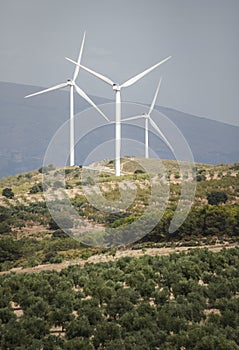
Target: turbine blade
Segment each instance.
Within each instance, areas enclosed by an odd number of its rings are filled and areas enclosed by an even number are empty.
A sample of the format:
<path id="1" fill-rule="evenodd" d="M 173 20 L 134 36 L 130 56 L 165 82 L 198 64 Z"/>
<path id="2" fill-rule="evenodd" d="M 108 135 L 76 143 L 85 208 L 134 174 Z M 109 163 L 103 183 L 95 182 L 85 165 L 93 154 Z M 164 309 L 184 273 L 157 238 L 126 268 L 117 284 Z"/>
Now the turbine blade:
<path id="1" fill-rule="evenodd" d="M 82 68 L 93 75 L 107 83 L 112 86 L 114 85 L 114 82 L 110 79 L 106 77 L 101 74 L 94 71 L 82 65 L 79 66 Z M 67 57 L 65 57 L 67 60 L 77 65 L 79 64 L 75 61 Z"/>
<path id="2" fill-rule="evenodd" d="M 79 73 L 81 59 L 82 57 L 83 50 L 85 39 L 86 32 L 84 32 L 84 33 L 81 46 L 77 62 L 77 65 L 76 65 L 73 77 L 73 82 L 75 82 Z"/>
<path id="3" fill-rule="evenodd" d="M 154 108 L 155 104 L 158 94 L 162 79 L 160 79 L 155 93 L 154 97 L 149 110 L 148 114 L 151 115 L 152 112 Z"/>
<path id="4" fill-rule="evenodd" d="M 105 76 L 90 69 L 82 65 L 81 66 L 82 68 L 87 71 L 93 75 L 94 75 L 105 82 L 112 86 L 114 85 L 114 82 L 112 80 Z"/>
<path id="5" fill-rule="evenodd" d="M 165 142 L 168 146 L 173 153 L 174 151 L 172 147 L 166 138 L 157 125 L 150 117 L 149 120 L 154 129 L 158 132 L 161 137 Z"/>
<path id="6" fill-rule="evenodd" d="M 168 57 L 151 67 L 142 72 L 128 80 L 120 86 L 123 87 L 127 87 L 135 83 L 140 79 L 157 67 L 165 62 L 171 58 L 173 56 L 170 56 Z"/>
<path id="7" fill-rule="evenodd" d="M 90 98 L 80 87 L 75 84 L 74 85 L 76 90 L 79 95 L 83 98 L 97 110 L 109 123 L 109 120 L 104 114 L 96 105 Z"/>
<path id="8" fill-rule="evenodd" d="M 63 88 L 68 86 L 68 83 L 63 83 L 49 88 L 47 89 L 42 90 L 38 92 L 25 96 L 25 98 L 31 97 L 34 96 L 48 92 Z"/>
<path id="9" fill-rule="evenodd" d="M 145 115 L 138 115 L 140 116 L 135 116 L 124 119 L 122 119 L 122 122 L 131 120 L 140 119 L 145 117 Z"/>

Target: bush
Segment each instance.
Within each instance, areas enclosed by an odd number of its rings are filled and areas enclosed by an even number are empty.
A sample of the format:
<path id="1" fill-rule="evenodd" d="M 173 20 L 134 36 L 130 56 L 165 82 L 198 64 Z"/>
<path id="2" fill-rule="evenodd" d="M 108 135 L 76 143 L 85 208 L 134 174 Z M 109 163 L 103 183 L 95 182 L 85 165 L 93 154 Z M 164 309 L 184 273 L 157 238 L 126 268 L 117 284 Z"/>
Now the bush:
<path id="1" fill-rule="evenodd" d="M 60 188 L 64 188 L 64 185 L 61 181 L 57 180 L 56 182 L 55 180 L 53 187 L 56 189 Z"/>
<path id="2" fill-rule="evenodd" d="M 218 205 L 220 203 L 226 203 L 226 202 L 228 198 L 226 193 L 222 191 L 213 191 L 207 195 L 208 204 L 213 205 Z"/>
<path id="3" fill-rule="evenodd" d="M 140 169 L 136 169 L 134 172 L 134 174 L 143 174 L 146 172 L 144 170 Z"/>
<path id="4" fill-rule="evenodd" d="M 53 232 L 52 237 L 54 239 L 59 239 L 66 238 L 70 237 L 63 231 L 64 230 L 58 229 L 57 230 Z"/>
<path id="5" fill-rule="evenodd" d="M 58 254 L 55 254 L 54 256 L 50 258 L 49 263 L 54 264 L 60 263 L 63 262 L 64 259 L 62 255 Z"/>
<path id="6" fill-rule="evenodd" d="M 57 218 L 57 224 L 52 218 L 49 223 L 49 228 L 53 230 L 65 229 L 69 229 L 73 227 L 73 222 L 70 217 L 63 215 L 62 215 Z"/>
<path id="7" fill-rule="evenodd" d="M 2 195 L 6 197 L 6 198 L 10 198 L 10 199 L 14 197 L 14 194 L 11 188 L 4 188 L 2 192 Z"/>
<path id="8" fill-rule="evenodd" d="M 196 175 L 196 180 L 197 182 L 204 181 L 206 180 L 206 176 L 203 174 L 200 174 Z"/>
<path id="9" fill-rule="evenodd" d="M 32 186 L 29 191 L 30 194 L 34 194 L 39 192 L 43 192 L 43 185 L 41 184 L 36 184 Z"/>
<path id="10" fill-rule="evenodd" d="M 3 206 L 0 206 L 0 221 L 2 222 L 10 218 L 11 218 L 12 214 L 10 210 L 7 208 Z"/>
<path id="11" fill-rule="evenodd" d="M 44 166 L 38 169 L 38 172 L 43 174 L 44 173 L 49 173 L 47 172 L 55 169 L 55 168 L 53 164 L 49 164 L 48 166 Z"/>
<path id="12" fill-rule="evenodd" d="M 17 260 L 21 255 L 19 242 L 12 240 L 14 239 L 8 238 L 4 238 L 6 239 L 1 239 L 0 252 L 0 263 L 5 263 L 3 262 Z"/>
<path id="13" fill-rule="evenodd" d="M 11 228 L 8 223 L 4 222 L 0 223 L 0 234 L 6 233 L 11 231 Z"/>

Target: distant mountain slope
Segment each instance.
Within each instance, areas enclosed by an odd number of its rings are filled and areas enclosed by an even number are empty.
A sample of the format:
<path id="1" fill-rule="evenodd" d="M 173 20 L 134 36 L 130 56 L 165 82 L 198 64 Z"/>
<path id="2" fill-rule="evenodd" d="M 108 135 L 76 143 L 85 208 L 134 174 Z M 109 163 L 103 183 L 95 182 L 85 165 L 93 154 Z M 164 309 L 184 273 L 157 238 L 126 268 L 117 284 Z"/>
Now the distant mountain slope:
<path id="1" fill-rule="evenodd" d="M 200 117 L 196 117 L 170 108 L 161 107 L 157 108 L 176 124 L 186 139 L 192 150 L 195 161 L 202 163 L 214 164 L 238 162 L 239 158 L 239 127 L 234 126 L 209 119 Z"/>
<path id="2" fill-rule="evenodd" d="M 40 87 L 0 82 L 0 177 L 11 175 L 38 168 L 42 165 L 43 158 L 48 145 L 52 137 L 56 131 L 68 118 L 69 94 L 65 91 L 55 91 L 54 93 L 42 95 L 41 97 L 29 99 L 24 99 L 24 95 L 40 90 Z M 215 164 L 222 163 L 230 163 L 239 161 L 239 127 L 229 125 L 203 118 L 197 117 L 168 108 L 160 107 L 155 107 L 160 111 L 166 115 L 178 127 L 185 137 L 191 148 L 196 162 Z M 91 134 L 91 146 L 88 137 L 83 142 L 84 147 L 81 147 L 81 157 L 76 151 L 77 162 L 79 165 L 86 156 L 90 149 L 94 147 L 93 143 L 94 139 Z M 163 144 L 159 144 L 158 139 L 152 135 L 151 141 L 154 149 L 161 148 L 160 158 L 171 158 L 170 154 Z M 90 106 L 82 99 L 77 97 L 75 109 L 78 112 Z M 98 142 L 107 140 L 108 136 L 114 134 L 114 128 L 112 124 L 103 135 L 98 136 Z M 102 104 L 111 101 L 98 97 L 92 97 L 97 104 Z M 132 127 L 123 129 L 126 137 L 130 137 L 130 135 L 133 131 Z M 142 141 L 144 136 L 142 130 L 138 134 L 138 138 Z"/>

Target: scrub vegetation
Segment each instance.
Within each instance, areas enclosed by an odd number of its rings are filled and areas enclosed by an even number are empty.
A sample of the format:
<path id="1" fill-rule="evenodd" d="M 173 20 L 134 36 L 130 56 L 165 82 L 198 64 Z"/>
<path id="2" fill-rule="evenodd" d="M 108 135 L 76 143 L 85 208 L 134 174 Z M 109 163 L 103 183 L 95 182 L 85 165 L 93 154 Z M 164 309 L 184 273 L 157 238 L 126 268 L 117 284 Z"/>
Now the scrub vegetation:
<path id="1" fill-rule="evenodd" d="M 50 216 L 43 194 L 42 173 L 47 172 L 52 175 L 55 194 L 63 184 L 55 177 L 60 172 L 64 171 L 66 182 L 66 191 L 72 204 L 79 215 L 89 224 L 99 228 L 104 227 L 114 228 L 123 227 L 140 218 L 148 204 L 151 191 L 150 180 L 155 174 L 145 174 L 135 159 L 126 158 L 121 161 L 124 176 L 116 177 L 108 171 L 112 166 L 111 162 L 105 162 L 105 172 L 101 173 L 97 180 L 99 186 L 106 200 L 111 201 L 117 200 L 120 196 L 120 189 L 121 182 L 127 180 L 134 184 L 136 191 L 135 199 L 127 209 L 117 213 L 113 213 L 101 211 L 90 204 L 82 188 L 95 180 L 90 176 L 82 178 L 82 167 L 67 167 L 63 169 L 55 169 L 53 165 L 45 167 L 33 172 L 8 177 L 0 180 L 0 231 L 1 249 L 0 267 L 2 271 L 18 266 L 29 267 L 47 263 L 59 263 L 65 260 L 86 257 L 100 253 L 106 250 L 87 247 L 66 235 Z M 177 161 L 164 161 L 165 172 L 161 174 L 161 180 L 168 184 L 170 193 L 166 209 L 162 218 L 153 230 L 135 244 L 134 248 L 170 246 L 200 246 L 217 243 L 234 243 L 238 241 L 239 229 L 239 164 L 213 166 L 198 164 L 194 168 L 197 184 L 195 199 L 190 213 L 182 226 L 172 234 L 168 234 L 168 229 L 180 196 L 182 176 L 179 171 Z M 61 226 L 71 229 L 72 224 L 67 213 L 61 213 Z M 159 198 L 154 199 L 160 203 L 160 195 L 164 196 L 165 187 L 163 185 L 158 192 Z M 189 178 L 190 174 L 183 174 Z"/>
<path id="2" fill-rule="evenodd" d="M 51 203 L 61 204 L 58 194 L 64 184 L 55 177 L 64 170 L 67 195 L 78 214 L 91 226 L 111 228 L 122 227 L 138 219 L 147 207 L 151 191 L 150 182 L 156 174 L 146 174 L 133 158 L 124 158 L 122 162 L 122 177 L 113 176 L 113 161 L 104 162 L 105 171 L 95 180 L 90 173 L 82 178 L 82 167 L 56 169 L 51 165 L 32 172 L 0 179 L 0 268 L 0 349 L 5 350 L 59 350 L 63 349 L 102 350 L 186 350 L 233 350 L 239 348 L 239 250 L 238 246 L 239 228 L 239 164 L 213 166 L 201 164 L 195 164 L 195 180 L 197 185 L 194 203 L 186 220 L 176 232 L 169 234 L 168 229 L 180 196 L 182 180 L 190 180 L 190 172 L 181 174 L 176 161 L 163 161 L 165 171 L 156 173 L 162 184 L 168 184 L 169 198 L 163 217 L 152 231 L 135 243 L 121 249 L 88 247 L 68 236 L 50 216 L 43 191 L 52 185 L 56 194 Z M 105 199 L 111 201 L 120 199 L 120 187 L 125 180 L 129 181 L 136 192 L 135 198 L 126 210 L 119 212 L 103 212 L 92 205 L 83 190 L 85 186 L 99 185 Z M 70 230 L 72 225 L 68 212 L 61 214 L 61 225 Z M 154 202 L 160 203 L 167 190 L 162 186 Z M 51 176 L 52 182 L 42 184 L 42 175 L 47 172 Z M 214 245 L 221 248 L 219 252 L 208 250 L 205 245 Z M 174 252 L 166 256 L 161 255 L 162 249 Z M 126 256 L 120 257 L 121 252 Z"/>

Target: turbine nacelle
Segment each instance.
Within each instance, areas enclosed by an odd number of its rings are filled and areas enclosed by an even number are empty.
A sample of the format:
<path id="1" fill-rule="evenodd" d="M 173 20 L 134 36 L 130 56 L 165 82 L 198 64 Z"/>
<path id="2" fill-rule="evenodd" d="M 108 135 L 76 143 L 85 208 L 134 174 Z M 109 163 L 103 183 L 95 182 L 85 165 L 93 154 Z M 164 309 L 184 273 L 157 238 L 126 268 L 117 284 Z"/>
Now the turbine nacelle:
<path id="1" fill-rule="evenodd" d="M 71 80 L 73 79 L 68 79 L 67 81 L 67 85 L 69 86 L 73 86 L 76 84 Z"/>
<path id="2" fill-rule="evenodd" d="M 115 84 L 114 82 L 113 86 L 113 90 L 116 91 L 120 91 L 121 90 L 121 86 L 119 84 Z"/>

